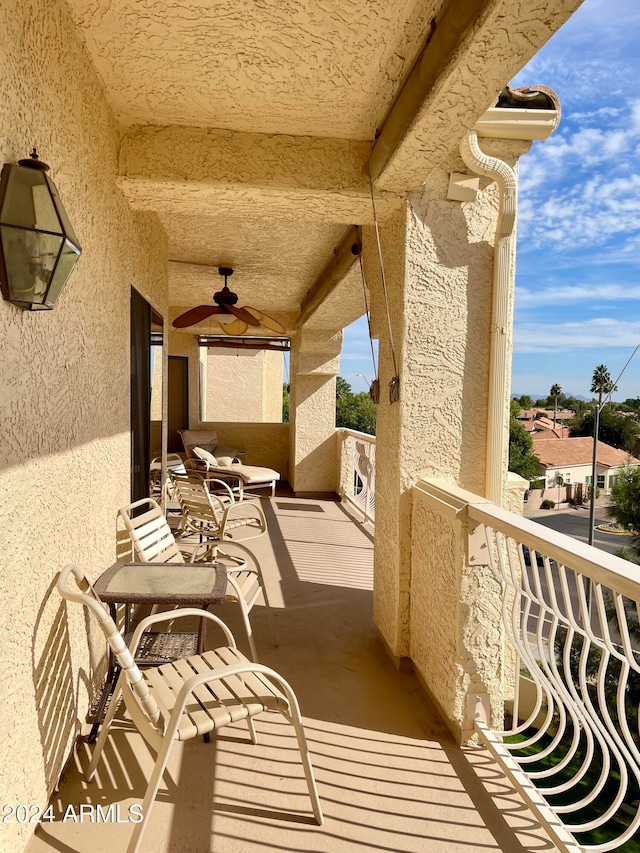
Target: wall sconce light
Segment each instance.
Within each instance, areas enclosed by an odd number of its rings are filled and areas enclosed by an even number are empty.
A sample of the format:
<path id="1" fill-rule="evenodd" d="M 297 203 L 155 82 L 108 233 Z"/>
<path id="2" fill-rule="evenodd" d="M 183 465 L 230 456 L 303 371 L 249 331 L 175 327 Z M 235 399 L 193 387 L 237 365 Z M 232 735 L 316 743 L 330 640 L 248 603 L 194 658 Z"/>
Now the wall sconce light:
<path id="1" fill-rule="evenodd" d="M 81 252 L 81 248 L 66 215 L 55 186 L 46 173 L 49 169 L 48 165 L 39 160 L 34 147 L 29 159 L 20 160 L 18 164 L 5 164 L 0 175 L 0 288 L 4 299 L 21 308 L 29 310 L 45 310 L 53 308 Z"/>

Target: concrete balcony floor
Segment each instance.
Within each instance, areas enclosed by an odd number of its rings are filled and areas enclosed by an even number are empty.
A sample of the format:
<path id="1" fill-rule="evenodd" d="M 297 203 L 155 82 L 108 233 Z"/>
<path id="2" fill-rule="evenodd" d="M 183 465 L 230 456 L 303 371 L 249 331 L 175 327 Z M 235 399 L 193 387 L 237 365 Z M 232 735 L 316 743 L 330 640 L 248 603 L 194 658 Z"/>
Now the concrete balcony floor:
<path id="1" fill-rule="evenodd" d="M 326 820 L 322 829 L 313 824 L 293 730 L 280 715 L 267 714 L 257 720 L 259 745 L 251 745 L 245 725 L 229 726 L 207 745 L 200 739 L 175 745 L 141 848 L 156 853 L 253 853 L 258 850 L 335 853 L 358 850 L 409 853 L 500 850 L 515 853 L 555 850 L 543 830 L 485 751 L 458 748 L 413 675 L 395 670 L 378 639 L 372 620 L 372 538 L 339 503 L 278 497 L 264 501 L 270 534 L 251 544 L 262 563 L 280 637 L 280 647 L 272 647 L 264 608 L 257 605 L 251 613 L 261 661 L 279 671 L 297 690 Z M 27 847 L 28 853 L 60 852 L 115 853 L 125 849 L 133 827 L 125 823 L 62 822 L 66 806 L 119 804 L 120 820 L 126 821 L 128 805 L 141 801 L 153 764 L 153 755 L 119 710 L 94 783 L 86 784 L 81 773 L 88 764 L 90 747 L 81 740 L 52 799 L 57 821 L 41 825 Z M 216 610 L 232 627 L 241 647 L 246 650 L 246 641 L 233 604 Z M 220 644 L 214 630 L 209 632 L 210 645 Z"/>

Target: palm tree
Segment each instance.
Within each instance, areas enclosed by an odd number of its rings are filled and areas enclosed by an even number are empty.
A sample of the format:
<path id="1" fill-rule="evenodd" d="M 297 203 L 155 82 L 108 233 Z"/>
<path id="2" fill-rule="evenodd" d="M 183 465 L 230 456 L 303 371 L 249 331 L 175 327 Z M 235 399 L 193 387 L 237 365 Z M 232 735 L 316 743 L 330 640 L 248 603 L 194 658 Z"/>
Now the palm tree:
<path id="1" fill-rule="evenodd" d="M 562 392 L 561 386 L 554 384 L 551 388 L 549 394 L 550 398 L 553 398 L 554 402 L 554 432 L 556 427 L 557 408 L 557 404 L 558 398 Z"/>
<path id="2" fill-rule="evenodd" d="M 601 407 L 603 396 L 612 393 L 617 390 L 617 386 L 614 386 L 610 373 L 605 365 L 599 365 L 594 369 L 590 391 L 598 394 L 598 407 Z"/>

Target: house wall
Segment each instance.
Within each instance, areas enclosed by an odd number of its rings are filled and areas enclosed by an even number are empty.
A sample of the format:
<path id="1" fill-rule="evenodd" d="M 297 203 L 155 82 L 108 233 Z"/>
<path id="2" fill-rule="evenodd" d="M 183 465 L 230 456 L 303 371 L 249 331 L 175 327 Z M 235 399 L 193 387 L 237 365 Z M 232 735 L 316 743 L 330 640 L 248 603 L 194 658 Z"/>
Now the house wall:
<path id="1" fill-rule="evenodd" d="M 288 480 L 289 440 L 289 425 L 281 423 L 260 423 L 214 422 L 201 422 L 199 429 L 208 430 L 216 430 L 218 443 L 235 448 L 243 452 L 242 460 L 244 464 L 271 468 L 279 472 L 283 480 Z"/>
<path id="2" fill-rule="evenodd" d="M 212 348 L 204 351 L 204 386 L 202 390 L 204 404 L 203 419 L 213 421 L 268 422 L 282 422 L 282 353 L 273 351 L 226 349 Z"/>
<path id="3" fill-rule="evenodd" d="M 132 213 L 116 186 L 120 137 L 96 75 L 62 2 L 51 0 L 9 0 L 0 5 L 0 77 L 4 82 L 0 107 L 0 150 L 3 162 L 27 156 L 33 144 L 46 162 L 84 251 L 53 312 L 26 312 L 0 301 L 0 410 L 2 442 L 0 449 L 0 518 L 2 566 L 0 573 L 0 633 L 3 643 L 1 693 L 0 802 L 45 804 L 54 788 L 96 684 L 104 669 L 104 642 L 89 625 L 80 607 L 64 605 L 54 586 L 58 571 L 68 562 L 76 562 L 94 577 L 115 560 L 116 509 L 130 500 L 129 305 L 132 284 L 166 316 L 167 273 L 165 236 L 154 215 Z M 21 851 L 34 826 L 3 824 L 0 845 L 6 851 Z"/>
<path id="4" fill-rule="evenodd" d="M 569 475 L 571 484 L 586 483 L 588 478 L 592 476 L 592 464 L 587 465 L 567 466 L 561 466 L 546 469 L 546 477 L 547 487 L 555 486 L 557 476 L 561 475 L 567 483 L 566 475 Z M 605 489 L 609 491 L 611 478 L 619 475 L 625 466 L 606 467 L 599 465 L 597 467 L 597 475 L 605 477 Z"/>

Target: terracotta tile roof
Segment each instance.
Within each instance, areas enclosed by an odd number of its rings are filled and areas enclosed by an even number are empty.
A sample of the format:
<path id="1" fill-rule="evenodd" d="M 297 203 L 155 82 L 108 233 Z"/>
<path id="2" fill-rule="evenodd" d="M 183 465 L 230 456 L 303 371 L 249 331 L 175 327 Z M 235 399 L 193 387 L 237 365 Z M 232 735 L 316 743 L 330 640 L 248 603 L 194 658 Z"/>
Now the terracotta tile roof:
<path id="1" fill-rule="evenodd" d="M 506 85 L 500 93 L 495 106 L 499 108 L 512 108 L 539 110 L 555 110 L 560 113 L 561 107 L 558 95 L 549 87 L 537 85 L 533 87 L 524 87 L 512 88 Z"/>
<path id="2" fill-rule="evenodd" d="M 544 468 L 551 468 L 588 464 L 592 462 L 593 449 L 593 439 L 589 437 L 562 438 L 556 441 L 534 441 L 534 451 Z M 629 455 L 626 451 L 614 448 L 598 440 L 598 464 L 604 467 L 613 467 L 628 464 L 640 465 L 640 460 Z"/>
<path id="3" fill-rule="evenodd" d="M 531 437 L 535 443 L 537 441 L 542 441 L 550 439 L 557 439 L 559 440 L 563 437 L 568 437 L 568 429 L 565 429 L 565 435 L 561 437 L 560 432 L 550 429 L 545 429 L 540 431 L 532 433 Z"/>

